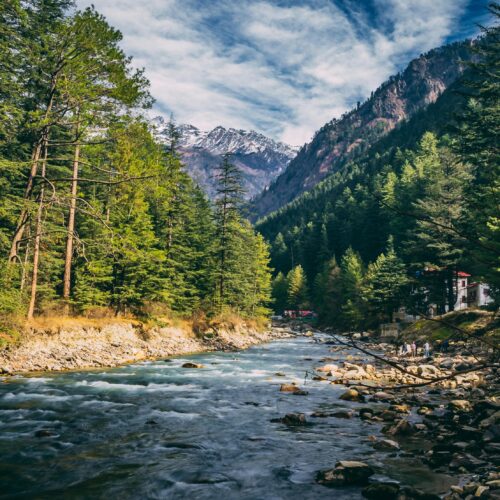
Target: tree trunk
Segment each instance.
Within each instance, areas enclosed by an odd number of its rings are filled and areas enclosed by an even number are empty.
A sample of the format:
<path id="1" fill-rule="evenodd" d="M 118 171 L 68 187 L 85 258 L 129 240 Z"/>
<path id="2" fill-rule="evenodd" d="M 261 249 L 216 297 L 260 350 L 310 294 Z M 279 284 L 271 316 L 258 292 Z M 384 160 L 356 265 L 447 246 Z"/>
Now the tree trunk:
<path id="1" fill-rule="evenodd" d="M 29 249 L 30 251 L 29 238 L 27 243 L 25 251 L 24 262 L 22 268 L 22 272 L 20 286 L 20 291 L 23 292 L 25 284 L 26 284 L 27 267 L 29 260 Z M 28 228 L 28 239 L 29 237 L 29 226 Z"/>
<path id="2" fill-rule="evenodd" d="M 33 187 L 34 181 L 38 171 L 38 165 L 43 148 L 47 145 L 50 130 L 48 125 L 44 125 L 41 131 L 39 140 L 37 142 L 32 157 L 32 161 L 31 168 L 24 194 L 25 203 L 30 198 Z M 14 262 L 18 257 L 18 248 L 19 244 L 22 239 L 29 216 L 29 210 L 24 206 L 18 219 L 15 232 L 13 237 L 9 254 L 9 262 Z M 44 116 L 44 121 L 46 122 L 51 112 L 54 103 L 55 91 L 58 79 L 57 73 L 52 78 L 47 107 Z"/>
<path id="3" fill-rule="evenodd" d="M 29 212 L 28 208 L 26 206 L 22 208 L 17 224 L 15 232 L 13 237 L 9 254 L 9 262 L 14 262 L 18 256 L 18 246 L 23 237 L 24 231 L 28 220 Z M 41 140 L 36 144 L 35 149 L 32 155 L 32 164 L 24 195 L 25 202 L 29 199 L 33 187 L 34 179 L 37 173 L 41 150 L 45 139 L 41 138 Z"/>
<path id="4" fill-rule="evenodd" d="M 69 212 L 67 237 L 65 259 L 65 263 L 63 283 L 63 299 L 65 302 L 64 311 L 65 315 L 69 313 L 69 302 L 71 287 L 71 273 L 73 254 L 74 233 L 75 227 L 75 222 L 76 204 L 78 181 L 79 166 L 80 144 L 77 142 L 74 155 L 72 181 L 71 186 L 71 195 Z M 78 130 L 77 132 L 77 141 L 78 139 Z"/>
<path id="5" fill-rule="evenodd" d="M 36 222 L 33 259 L 33 265 L 31 285 L 31 290 L 30 301 L 28 311 L 28 320 L 33 318 L 35 308 L 38 277 L 39 261 L 42 225 L 43 208 L 44 200 L 44 183 L 42 183 L 39 198 Z M 46 174 L 47 152 L 47 145 L 45 145 L 43 161 L 42 160 L 41 174 L 44 178 Z"/>

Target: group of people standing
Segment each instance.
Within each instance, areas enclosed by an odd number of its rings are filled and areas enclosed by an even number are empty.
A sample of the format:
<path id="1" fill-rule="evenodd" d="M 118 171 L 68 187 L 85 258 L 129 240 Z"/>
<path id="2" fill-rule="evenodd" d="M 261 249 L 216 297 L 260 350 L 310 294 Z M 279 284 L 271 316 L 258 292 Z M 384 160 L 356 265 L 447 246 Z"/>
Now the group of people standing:
<path id="1" fill-rule="evenodd" d="M 416 358 L 419 353 L 419 349 L 415 341 L 411 343 L 403 343 L 399 346 L 398 353 L 399 357 L 411 357 Z M 426 341 L 423 347 L 423 357 L 428 358 L 430 357 L 430 345 L 428 341 Z"/>

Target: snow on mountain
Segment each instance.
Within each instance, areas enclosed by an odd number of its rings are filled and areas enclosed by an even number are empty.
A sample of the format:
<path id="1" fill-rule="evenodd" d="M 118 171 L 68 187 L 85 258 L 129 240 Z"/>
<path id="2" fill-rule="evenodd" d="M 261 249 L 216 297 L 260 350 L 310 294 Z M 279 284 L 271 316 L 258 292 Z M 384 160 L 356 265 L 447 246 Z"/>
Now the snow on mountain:
<path id="1" fill-rule="evenodd" d="M 184 163 L 188 172 L 206 191 L 211 198 L 215 193 L 213 171 L 220 163 L 222 155 L 228 153 L 232 154 L 232 160 L 242 171 L 248 198 L 252 197 L 264 189 L 282 172 L 297 153 L 297 148 L 288 145 L 269 138 L 255 131 L 248 131 L 218 126 L 208 131 L 203 131 L 192 125 L 184 124 L 177 127 L 180 134 L 178 146 Z M 161 117 L 155 117 L 153 121 L 158 139 L 163 142 L 168 142 L 168 123 Z"/>

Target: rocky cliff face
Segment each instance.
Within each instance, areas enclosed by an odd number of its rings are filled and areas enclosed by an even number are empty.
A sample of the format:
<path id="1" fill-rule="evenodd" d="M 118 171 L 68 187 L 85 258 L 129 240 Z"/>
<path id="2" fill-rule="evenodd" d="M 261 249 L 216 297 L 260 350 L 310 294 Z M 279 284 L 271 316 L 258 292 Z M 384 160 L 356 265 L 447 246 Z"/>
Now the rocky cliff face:
<path id="1" fill-rule="evenodd" d="M 334 119 L 321 128 L 310 143 L 305 145 L 283 173 L 260 195 L 251 202 L 251 213 L 254 220 L 264 216 L 286 204 L 302 193 L 309 190 L 331 173 L 337 171 L 349 160 L 354 159 L 396 127 L 400 123 L 435 101 L 463 72 L 465 68 L 464 62 L 472 58 L 471 41 L 466 41 L 435 49 L 413 60 L 403 72 L 392 77 L 378 88 L 367 101 L 360 106 L 343 115 L 340 119 Z"/>
<path id="2" fill-rule="evenodd" d="M 209 131 L 203 131 L 191 125 L 182 125 L 178 128 L 181 135 L 179 142 L 179 149 L 187 171 L 195 181 L 205 190 L 209 197 L 213 197 L 215 193 L 214 173 L 225 153 L 232 153 L 232 162 L 240 168 L 243 174 L 248 199 L 259 193 L 273 181 L 286 167 L 297 152 L 295 148 L 280 142 L 275 141 L 257 132 L 241 130 L 219 126 Z M 166 122 L 159 116 L 154 121 L 160 140 L 166 140 Z"/>

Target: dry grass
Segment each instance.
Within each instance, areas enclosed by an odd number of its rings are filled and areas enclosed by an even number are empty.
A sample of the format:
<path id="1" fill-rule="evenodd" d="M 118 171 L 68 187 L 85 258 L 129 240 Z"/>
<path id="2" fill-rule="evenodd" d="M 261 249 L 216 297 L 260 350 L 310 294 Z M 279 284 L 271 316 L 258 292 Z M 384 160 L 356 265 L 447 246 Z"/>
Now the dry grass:
<path id="1" fill-rule="evenodd" d="M 72 315 L 66 316 L 56 308 L 49 310 L 29 321 L 21 317 L 0 317 L 0 348 L 15 343 L 21 339 L 24 333 L 30 331 L 52 333 L 56 333 L 64 329 L 91 328 L 100 329 L 113 324 L 126 324 L 135 326 L 146 339 L 160 328 L 174 328 L 180 330 L 188 337 L 202 337 L 206 335 L 216 335 L 220 331 L 243 333 L 247 330 L 264 331 L 268 325 L 268 318 L 243 318 L 237 312 L 229 310 L 210 318 L 203 312 L 196 312 L 190 317 L 177 316 L 170 311 L 157 307 L 153 304 L 148 310 L 148 315 L 138 317 L 131 314 L 116 316 L 113 310 L 109 308 L 96 308 L 86 311 L 85 315 Z"/>

